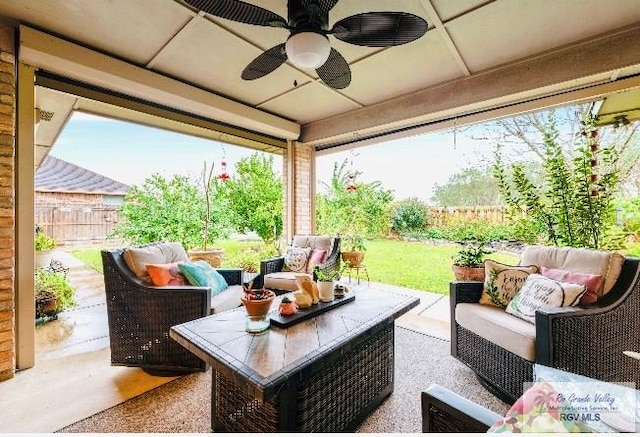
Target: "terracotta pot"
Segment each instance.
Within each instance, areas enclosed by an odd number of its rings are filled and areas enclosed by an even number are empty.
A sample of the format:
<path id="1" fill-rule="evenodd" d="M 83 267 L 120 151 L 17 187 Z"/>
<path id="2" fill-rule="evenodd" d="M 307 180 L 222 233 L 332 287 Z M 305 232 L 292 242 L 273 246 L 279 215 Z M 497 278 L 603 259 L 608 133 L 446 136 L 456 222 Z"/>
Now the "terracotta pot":
<path id="1" fill-rule="evenodd" d="M 466 267 L 462 266 L 452 265 L 452 269 L 454 273 L 455 279 L 459 281 L 484 281 L 485 275 L 485 267 Z"/>
<path id="2" fill-rule="evenodd" d="M 348 266 L 353 267 L 357 267 L 361 266 L 365 253 L 363 252 L 354 252 L 342 251 L 341 254 L 342 259 Z"/>
<path id="3" fill-rule="evenodd" d="M 206 250 L 189 250 L 188 253 L 191 261 L 203 260 L 210 264 L 213 268 L 218 268 L 221 266 L 222 260 L 224 253 L 224 249 L 210 249 Z"/>
<path id="4" fill-rule="evenodd" d="M 251 300 L 247 299 L 243 296 L 241 300 L 246 309 L 248 316 L 258 316 L 263 317 L 267 315 L 273 302 L 275 298 L 275 293 L 271 292 L 271 297 L 267 299 L 257 300 Z"/>

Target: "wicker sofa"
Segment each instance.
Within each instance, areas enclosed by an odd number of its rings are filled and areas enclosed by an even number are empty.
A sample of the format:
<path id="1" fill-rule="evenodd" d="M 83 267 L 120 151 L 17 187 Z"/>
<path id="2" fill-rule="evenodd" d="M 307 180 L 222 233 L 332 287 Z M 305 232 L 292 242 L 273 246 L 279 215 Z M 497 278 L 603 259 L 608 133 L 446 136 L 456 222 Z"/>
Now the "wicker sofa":
<path id="1" fill-rule="evenodd" d="M 483 289 L 483 282 L 452 282 L 450 288 L 451 330 L 451 354 L 472 369 L 484 385 L 497 396 L 508 403 L 512 403 L 523 394 L 523 382 L 533 381 L 533 364 L 537 363 L 605 381 L 630 381 L 640 385 L 640 366 L 630 358 L 623 356 L 623 350 L 640 350 L 640 279 L 640 258 L 620 258 L 619 273 L 606 271 L 615 277 L 609 291 L 592 304 L 576 307 L 554 308 L 536 311 L 534 325 L 516 318 L 500 309 L 479 304 Z M 565 257 L 586 249 L 556 248 Z M 560 259 L 555 252 L 550 252 L 550 261 Z M 547 267 L 560 268 L 553 265 Z"/>
<path id="2" fill-rule="evenodd" d="M 278 256 L 261 262 L 260 269 L 260 280 L 265 287 L 273 290 L 277 293 L 289 292 L 297 290 L 298 288 L 295 278 L 296 275 L 305 274 L 316 280 L 316 274 L 312 273 L 288 271 L 285 267 L 285 256 Z M 321 249 L 326 251 L 326 258 L 324 262 L 316 266 L 323 271 L 334 271 L 338 272 L 340 267 L 340 237 L 324 236 L 319 236 L 297 235 L 292 238 L 291 246 L 301 248 Z"/>
<path id="3" fill-rule="evenodd" d="M 239 306 L 242 293 L 241 281 L 242 269 L 217 269 L 225 278 L 230 288 L 212 298 L 210 288 L 189 286 L 154 286 L 134 274 L 125 261 L 124 255 L 125 249 L 102 250 L 102 257 L 106 295 L 112 365 L 141 367 L 149 373 L 160 374 L 176 374 L 206 370 L 205 363 L 169 337 L 169 327 L 182 323 Z M 189 261 L 181 246 L 175 252 L 163 251 L 165 257 L 156 262 L 166 262 Z M 158 247 L 166 248 L 168 244 L 173 244 L 175 249 L 177 243 L 159 243 L 155 245 L 140 246 L 137 248 Z"/>

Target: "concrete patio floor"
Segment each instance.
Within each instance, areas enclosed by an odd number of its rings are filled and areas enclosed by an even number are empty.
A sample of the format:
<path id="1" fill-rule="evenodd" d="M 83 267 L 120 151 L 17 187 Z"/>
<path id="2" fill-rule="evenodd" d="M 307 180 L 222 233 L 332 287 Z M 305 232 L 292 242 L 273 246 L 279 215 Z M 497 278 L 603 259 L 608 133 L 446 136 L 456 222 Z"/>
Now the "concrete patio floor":
<path id="1" fill-rule="evenodd" d="M 173 378 L 151 376 L 137 368 L 117 367 L 110 366 L 108 327 L 103 277 L 66 252 L 58 250 L 53 257 L 69 268 L 68 278 L 76 288 L 78 306 L 60 314 L 57 320 L 46 323 L 36 329 L 36 366 L 17 373 L 13 379 L 0 383 L 0 409 L 3 413 L 0 419 L 0 428 L 5 432 L 53 432 L 65 426 L 129 399 L 167 382 Z M 420 305 L 395 321 L 398 326 L 438 338 L 449 340 L 449 300 L 447 296 L 385 284 L 361 281 L 362 288 L 374 287 L 413 295 L 420 298 Z"/>

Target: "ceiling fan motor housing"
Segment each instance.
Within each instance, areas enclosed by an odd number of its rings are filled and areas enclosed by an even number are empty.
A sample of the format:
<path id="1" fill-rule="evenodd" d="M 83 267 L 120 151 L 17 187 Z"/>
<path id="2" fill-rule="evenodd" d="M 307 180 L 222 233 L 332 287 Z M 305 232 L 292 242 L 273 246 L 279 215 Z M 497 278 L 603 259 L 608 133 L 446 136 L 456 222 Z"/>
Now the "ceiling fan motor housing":
<path id="1" fill-rule="evenodd" d="M 327 30 L 328 24 L 328 11 L 323 11 L 319 4 L 315 1 L 292 0 L 288 0 L 288 24 L 292 34 L 308 31 L 322 32 Z"/>

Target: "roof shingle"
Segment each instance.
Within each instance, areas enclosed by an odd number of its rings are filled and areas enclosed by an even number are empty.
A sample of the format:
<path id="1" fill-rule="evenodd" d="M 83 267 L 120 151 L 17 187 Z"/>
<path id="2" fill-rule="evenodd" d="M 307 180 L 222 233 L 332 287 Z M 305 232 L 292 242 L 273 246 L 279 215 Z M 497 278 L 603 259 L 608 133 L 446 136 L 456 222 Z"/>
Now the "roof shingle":
<path id="1" fill-rule="evenodd" d="M 35 183 L 35 191 L 48 192 L 84 193 L 118 195 L 125 195 L 129 188 L 129 186 L 114 180 L 58 158 L 48 155 L 42 162 L 36 172 Z"/>

